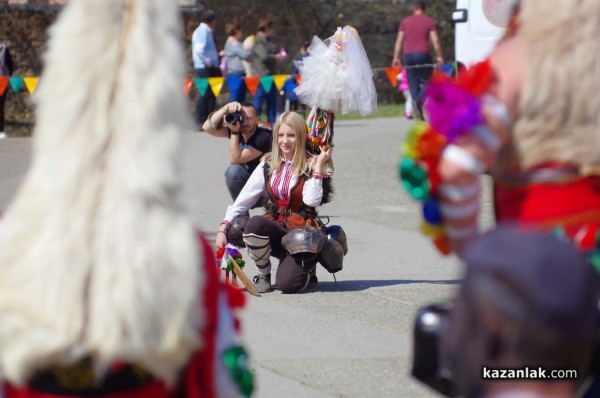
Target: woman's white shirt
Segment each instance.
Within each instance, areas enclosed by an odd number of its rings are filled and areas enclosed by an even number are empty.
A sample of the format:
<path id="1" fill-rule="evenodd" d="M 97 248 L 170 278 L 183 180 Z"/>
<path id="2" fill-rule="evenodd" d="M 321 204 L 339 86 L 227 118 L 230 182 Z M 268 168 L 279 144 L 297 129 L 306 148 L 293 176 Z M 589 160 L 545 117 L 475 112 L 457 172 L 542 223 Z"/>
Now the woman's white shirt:
<path id="1" fill-rule="evenodd" d="M 230 223 L 237 217 L 252 208 L 259 199 L 265 190 L 266 184 L 264 172 L 264 162 L 261 162 L 252 173 L 242 190 L 233 204 L 228 206 L 224 220 Z M 286 174 L 291 166 L 291 162 L 283 160 L 283 164 L 278 173 L 274 173 L 271 179 L 271 187 L 273 192 L 278 200 L 283 199 L 283 196 L 290 197 L 292 188 L 296 186 L 300 177 L 296 174 L 292 174 L 286 179 Z M 303 201 L 305 205 L 312 207 L 318 206 L 321 202 L 323 194 L 323 190 L 322 179 L 314 178 L 311 177 L 305 181 L 303 188 Z"/>

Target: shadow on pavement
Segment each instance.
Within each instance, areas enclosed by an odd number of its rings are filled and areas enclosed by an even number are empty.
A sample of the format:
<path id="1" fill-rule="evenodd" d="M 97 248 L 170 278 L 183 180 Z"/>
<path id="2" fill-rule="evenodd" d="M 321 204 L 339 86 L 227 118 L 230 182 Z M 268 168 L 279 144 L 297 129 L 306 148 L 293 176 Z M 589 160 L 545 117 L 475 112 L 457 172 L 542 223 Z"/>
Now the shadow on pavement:
<path id="1" fill-rule="evenodd" d="M 338 280 L 337 284 L 332 280 L 323 281 L 324 278 L 319 277 L 319 283 L 315 288 L 305 292 L 306 294 L 316 292 L 337 292 L 342 291 L 346 292 L 361 291 L 373 288 L 399 285 L 418 284 L 432 284 L 453 285 L 457 285 L 461 283 L 462 279 L 442 280 L 360 280 Z"/>

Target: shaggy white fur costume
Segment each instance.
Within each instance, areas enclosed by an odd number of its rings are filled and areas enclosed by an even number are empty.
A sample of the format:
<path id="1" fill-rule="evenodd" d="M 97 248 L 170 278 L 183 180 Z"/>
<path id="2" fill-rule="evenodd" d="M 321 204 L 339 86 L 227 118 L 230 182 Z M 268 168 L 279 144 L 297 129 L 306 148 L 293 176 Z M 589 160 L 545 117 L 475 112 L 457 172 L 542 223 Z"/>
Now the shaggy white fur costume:
<path id="1" fill-rule="evenodd" d="M 20 385 L 36 370 L 51 364 L 67 364 L 89 354 L 101 370 L 116 360 L 134 362 L 167 382 L 174 382 L 178 370 L 187 362 L 190 353 L 199 346 L 201 270 L 195 230 L 185 215 L 179 200 L 181 184 L 177 163 L 182 132 L 192 128 L 182 87 L 184 64 L 176 2 L 172 0 L 72 0 L 51 31 L 45 70 L 35 97 L 38 109 L 32 166 L 12 205 L 6 211 L 0 227 L 0 364 L 3 376 L 13 384 Z"/>

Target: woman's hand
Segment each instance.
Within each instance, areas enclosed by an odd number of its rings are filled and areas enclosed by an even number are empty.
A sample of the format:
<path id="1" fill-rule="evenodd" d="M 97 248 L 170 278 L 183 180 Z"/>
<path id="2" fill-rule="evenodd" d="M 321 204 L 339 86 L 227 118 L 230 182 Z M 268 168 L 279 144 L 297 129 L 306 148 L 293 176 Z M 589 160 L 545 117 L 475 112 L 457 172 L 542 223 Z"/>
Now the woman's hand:
<path id="1" fill-rule="evenodd" d="M 215 242 L 216 249 L 223 248 L 226 246 L 228 242 L 226 232 L 225 234 L 225 231 L 218 230 L 216 235 Z"/>
<path id="2" fill-rule="evenodd" d="M 318 168 L 322 168 L 322 167 L 327 161 L 331 159 L 332 153 L 333 148 L 329 145 L 325 145 L 327 146 L 322 146 L 320 147 L 320 151 L 321 151 L 317 157 L 316 162 L 316 167 Z"/>

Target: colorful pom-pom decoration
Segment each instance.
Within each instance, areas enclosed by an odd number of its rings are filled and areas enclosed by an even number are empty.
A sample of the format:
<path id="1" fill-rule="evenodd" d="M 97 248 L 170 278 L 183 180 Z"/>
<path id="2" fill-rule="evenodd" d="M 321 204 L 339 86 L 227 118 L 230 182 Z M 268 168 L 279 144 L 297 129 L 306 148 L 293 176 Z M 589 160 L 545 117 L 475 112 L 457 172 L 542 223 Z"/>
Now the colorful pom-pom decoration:
<path id="1" fill-rule="evenodd" d="M 252 373 L 249 368 L 248 356 L 244 348 L 240 346 L 234 346 L 224 351 L 223 356 L 223 362 L 229 371 L 232 378 L 237 385 L 242 396 L 245 397 L 250 397 L 254 389 L 254 378 Z"/>
<path id="2" fill-rule="evenodd" d="M 438 199 L 430 198 L 424 201 L 422 209 L 423 217 L 429 224 L 436 225 L 441 225 L 443 221 Z"/>
<path id="3" fill-rule="evenodd" d="M 230 243 L 228 243 L 225 248 L 219 248 L 216 253 L 217 263 L 220 268 L 229 272 L 233 272 L 233 261 L 241 268 L 245 267 L 245 262 L 243 259 L 242 255 L 237 246 Z"/>
<path id="4" fill-rule="evenodd" d="M 462 135 L 468 133 L 475 127 L 484 123 L 481 95 L 486 92 L 495 79 L 494 74 L 489 62 L 485 61 L 462 71 L 455 80 L 439 71 L 435 72 L 427 86 L 425 106 L 429 117 L 429 124 L 418 122 L 414 124 L 401 148 L 403 158 L 399 164 L 400 177 L 403 186 L 412 198 L 422 202 L 422 213 L 423 219 L 422 232 L 431 237 L 436 248 L 443 254 L 451 253 L 450 242 L 446 234 L 439 204 L 438 189 L 441 179 L 437 170 L 444 148 Z M 588 246 L 590 238 L 586 238 L 583 244 Z"/>
<path id="5" fill-rule="evenodd" d="M 427 198 L 429 193 L 429 188 L 428 173 L 422 166 L 418 164 L 411 158 L 406 157 L 400 161 L 400 177 L 405 188 L 411 197 L 416 200 L 423 200 Z"/>

